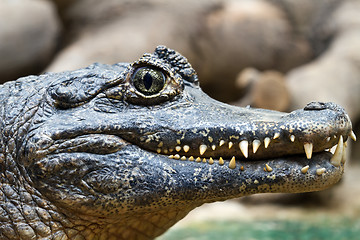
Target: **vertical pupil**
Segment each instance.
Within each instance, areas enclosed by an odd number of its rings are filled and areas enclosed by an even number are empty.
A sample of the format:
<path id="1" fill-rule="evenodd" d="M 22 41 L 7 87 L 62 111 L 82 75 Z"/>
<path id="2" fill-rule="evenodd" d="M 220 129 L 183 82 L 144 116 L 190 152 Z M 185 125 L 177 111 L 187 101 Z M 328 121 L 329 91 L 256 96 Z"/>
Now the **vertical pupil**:
<path id="1" fill-rule="evenodd" d="M 147 72 L 144 76 L 144 77 L 143 79 L 145 88 L 148 90 L 151 88 L 153 80 L 152 75 Z"/>

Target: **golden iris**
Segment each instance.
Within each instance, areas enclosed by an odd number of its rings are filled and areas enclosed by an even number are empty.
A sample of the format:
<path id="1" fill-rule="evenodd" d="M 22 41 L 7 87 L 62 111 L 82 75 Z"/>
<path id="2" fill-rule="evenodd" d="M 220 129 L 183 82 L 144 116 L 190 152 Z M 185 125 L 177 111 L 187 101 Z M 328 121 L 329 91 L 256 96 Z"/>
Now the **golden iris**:
<path id="1" fill-rule="evenodd" d="M 134 86 L 137 90 L 145 95 L 153 95 L 159 93 L 163 88 L 164 87 L 166 78 L 162 71 L 157 69 L 147 67 L 143 67 L 138 69 L 137 69 L 132 78 L 133 84 Z"/>

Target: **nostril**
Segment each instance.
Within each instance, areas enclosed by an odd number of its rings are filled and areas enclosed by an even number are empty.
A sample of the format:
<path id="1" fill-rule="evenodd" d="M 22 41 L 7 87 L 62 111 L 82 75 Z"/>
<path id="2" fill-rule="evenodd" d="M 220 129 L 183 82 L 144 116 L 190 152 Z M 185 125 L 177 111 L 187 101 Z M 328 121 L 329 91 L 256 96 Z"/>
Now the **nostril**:
<path id="1" fill-rule="evenodd" d="M 327 109 L 332 110 L 336 112 L 345 114 L 345 109 L 340 106 L 339 105 L 332 102 L 325 102 L 327 103 L 321 102 L 311 102 L 305 106 L 304 110 L 322 110 Z"/>
<path id="2" fill-rule="evenodd" d="M 326 103 L 322 102 L 311 102 L 307 104 L 304 108 L 304 110 L 321 110 L 326 109 L 328 108 Z"/>

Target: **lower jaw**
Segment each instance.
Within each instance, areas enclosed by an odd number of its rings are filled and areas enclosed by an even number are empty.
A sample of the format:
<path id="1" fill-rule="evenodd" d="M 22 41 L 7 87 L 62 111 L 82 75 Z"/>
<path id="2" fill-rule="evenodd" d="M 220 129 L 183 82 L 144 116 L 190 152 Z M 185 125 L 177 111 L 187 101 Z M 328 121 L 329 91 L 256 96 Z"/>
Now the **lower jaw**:
<path id="1" fill-rule="evenodd" d="M 216 197 L 211 201 L 207 199 L 207 202 L 229 199 L 229 194 L 235 198 L 252 194 L 269 192 L 274 193 L 286 192 L 287 193 L 293 193 L 317 191 L 325 189 L 340 181 L 344 171 L 344 164 L 342 163 L 337 167 L 330 162 L 334 155 L 330 152 L 324 151 L 318 153 L 314 153 L 312 159 L 307 159 L 305 155 L 295 155 L 269 159 L 257 160 L 248 160 L 240 159 L 235 161 L 234 165 L 230 166 L 231 159 L 225 159 L 223 165 L 219 159 L 201 158 L 200 161 L 185 159 L 170 159 L 164 156 L 163 161 L 167 162 L 170 167 L 178 172 L 190 172 L 185 176 L 194 183 L 188 186 L 198 187 L 196 191 L 201 191 L 204 186 L 209 190 L 213 190 Z M 221 192 L 217 187 L 221 185 Z M 195 182 L 195 177 L 199 181 Z"/>

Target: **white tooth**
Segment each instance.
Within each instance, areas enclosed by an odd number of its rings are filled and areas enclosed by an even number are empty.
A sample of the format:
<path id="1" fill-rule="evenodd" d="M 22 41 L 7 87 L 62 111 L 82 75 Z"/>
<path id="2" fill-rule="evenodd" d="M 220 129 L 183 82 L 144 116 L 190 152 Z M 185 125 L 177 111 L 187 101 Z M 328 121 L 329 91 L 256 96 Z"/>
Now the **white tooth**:
<path id="1" fill-rule="evenodd" d="M 334 154 L 337 147 L 337 143 L 335 146 L 331 147 L 331 149 L 329 151 L 333 154 Z"/>
<path id="2" fill-rule="evenodd" d="M 225 141 L 224 140 L 220 140 L 219 145 L 220 146 L 224 145 L 225 143 Z"/>
<path id="3" fill-rule="evenodd" d="M 344 142 L 343 154 L 342 155 L 341 163 L 345 164 L 344 163 L 346 162 L 347 158 L 347 150 L 346 149 L 347 147 Z"/>
<path id="4" fill-rule="evenodd" d="M 173 159 L 174 157 L 174 155 L 169 155 L 168 158 Z"/>
<path id="5" fill-rule="evenodd" d="M 190 148 L 188 145 L 184 145 L 183 148 L 184 152 L 188 152 Z"/>
<path id="6" fill-rule="evenodd" d="M 180 146 L 176 146 L 175 149 L 178 153 L 181 149 L 181 147 Z"/>
<path id="7" fill-rule="evenodd" d="M 356 136 L 354 132 L 352 130 L 350 136 L 353 141 L 356 141 Z"/>
<path id="8" fill-rule="evenodd" d="M 273 139 L 275 139 L 280 137 L 280 133 L 276 132 L 278 133 L 275 133 Z"/>
<path id="9" fill-rule="evenodd" d="M 230 161 L 229 166 L 230 169 L 234 169 L 236 167 L 236 163 L 234 155 Z"/>
<path id="10" fill-rule="evenodd" d="M 343 152 L 344 148 L 343 139 L 342 135 L 341 135 L 335 151 L 330 161 L 331 164 L 337 167 L 340 166 L 341 160 L 342 160 Z"/>
<path id="11" fill-rule="evenodd" d="M 212 147 L 212 150 L 214 150 L 216 149 L 216 145 L 212 145 L 211 149 Z"/>
<path id="12" fill-rule="evenodd" d="M 253 153 L 256 153 L 258 149 L 261 144 L 262 143 L 258 140 L 254 140 L 252 144 L 253 146 Z"/>
<path id="13" fill-rule="evenodd" d="M 245 158 L 248 158 L 248 141 L 246 140 L 244 140 L 239 143 L 239 147 Z"/>
<path id="14" fill-rule="evenodd" d="M 188 159 L 184 156 L 183 156 L 179 159 L 184 160 Z"/>
<path id="15" fill-rule="evenodd" d="M 267 136 L 264 140 L 264 145 L 266 149 L 269 145 L 270 143 L 270 138 L 268 137 Z"/>
<path id="16" fill-rule="evenodd" d="M 327 170 L 324 168 L 320 168 L 316 170 L 316 174 L 320 176 L 321 175 Z"/>
<path id="17" fill-rule="evenodd" d="M 294 142 L 295 141 L 295 137 L 296 136 L 292 135 L 290 137 L 291 142 Z"/>
<path id="18" fill-rule="evenodd" d="M 267 164 L 265 164 L 266 171 L 269 172 L 273 171 L 273 169 Z"/>
<path id="19" fill-rule="evenodd" d="M 219 165 L 223 165 L 224 163 L 224 161 L 222 157 L 220 157 L 219 160 Z"/>
<path id="20" fill-rule="evenodd" d="M 199 149 L 200 153 L 200 155 L 203 155 L 207 149 L 207 146 L 205 145 L 200 145 Z"/>
<path id="21" fill-rule="evenodd" d="M 307 165 L 301 169 L 301 172 L 305 174 L 308 170 L 309 169 L 309 165 Z"/>
<path id="22" fill-rule="evenodd" d="M 307 159 L 311 159 L 312 155 L 313 145 L 312 143 L 304 143 L 304 147 L 307 158 Z"/>
<path id="23" fill-rule="evenodd" d="M 327 137 L 326 140 L 328 143 L 331 139 L 331 137 Z"/>
<path id="24" fill-rule="evenodd" d="M 234 144 L 230 141 L 228 144 L 228 148 L 231 149 L 231 148 L 233 145 Z"/>

